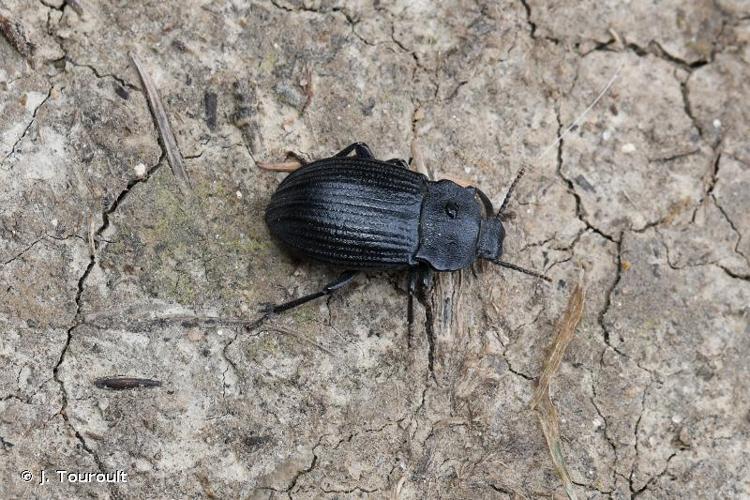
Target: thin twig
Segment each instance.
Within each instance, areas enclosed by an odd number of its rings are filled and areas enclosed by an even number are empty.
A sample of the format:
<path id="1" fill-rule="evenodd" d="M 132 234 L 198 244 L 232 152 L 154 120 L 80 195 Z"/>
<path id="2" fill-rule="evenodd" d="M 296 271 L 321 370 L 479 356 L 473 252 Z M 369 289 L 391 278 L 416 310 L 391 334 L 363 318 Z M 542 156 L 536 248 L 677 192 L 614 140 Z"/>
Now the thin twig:
<path id="1" fill-rule="evenodd" d="M 303 165 L 300 161 L 294 160 L 282 162 L 257 162 L 257 166 L 262 169 L 267 171 L 288 172 L 292 172 L 298 169 Z"/>
<path id="2" fill-rule="evenodd" d="M 145 92 L 164 147 L 174 176 L 178 179 L 178 183 L 183 194 L 188 194 L 191 190 L 191 182 L 185 170 L 182 157 L 163 105 L 155 86 L 152 80 L 135 54 L 131 53 L 130 56 L 138 72 L 144 87 Z"/>
<path id="3" fill-rule="evenodd" d="M 332 356 L 336 355 L 332 351 L 317 343 L 305 337 L 305 336 L 285 327 L 273 325 L 269 327 L 265 328 L 265 330 L 279 333 L 290 336 L 296 339 L 307 343 Z"/>
<path id="4" fill-rule="evenodd" d="M 150 318 L 133 318 L 131 315 L 122 325 L 127 326 L 149 324 L 178 323 L 192 325 L 202 325 L 211 326 L 216 325 L 257 327 L 266 319 L 266 315 L 258 318 L 249 320 L 237 318 L 230 318 L 214 316 L 203 316 L 187 314 L 188 315 L 168 315 Z M 104 326 L 108 326 L 106 320 L 118 316 L 105 312 L 95 312 L 85 316 L 83 323 L 93 327 Z"/>
<path id="5" fill-rule="evenodd" d="M 124 326 L 151 324 L 178 323 L 187 326 L 214 326 L 218 325 L 231 326 L 243 326 L 253 331 L 273 316 L 263 315 L 254 319 L 246 319 L 215 316 L 207 316 L 187 314 L 181 315 L 168 315 L 152 318 L 134 318 L 130 317 L 124 322 Z M 271 324 L 263 330 L 280 333 L 310 344 L 333 357 L 333 352 L 327 348 L 313 341 L 301 334 L 283 326 Z M 87 315 L 84 319 L 84 324 L 95 327 L 100 326 L 108 327 L 106 319 L 113 316 L 105 312 L 98 312 Z M 101 320 L 105 320 L 104 324 Z"/>

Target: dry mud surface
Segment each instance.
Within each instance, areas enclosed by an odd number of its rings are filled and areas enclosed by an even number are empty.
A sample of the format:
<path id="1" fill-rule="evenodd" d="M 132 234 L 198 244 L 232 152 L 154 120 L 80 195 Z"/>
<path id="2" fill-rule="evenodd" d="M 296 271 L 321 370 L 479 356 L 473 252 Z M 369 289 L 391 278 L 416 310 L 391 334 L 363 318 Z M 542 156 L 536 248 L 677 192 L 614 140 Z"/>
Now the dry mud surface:
<path id="1" fill-rule="evenodd" d="M 607 0 L 421 1 L 125 2 L 0 0 L 0 378 L 0 491 L 3 497 L 98 498 L 471 498 L 560 497 L 565 494 L 530 402 L 556 322 L 583 266 L 588 292 L 583 320 L 552 385 L 564 454 L 578 498 L 750 497 L 750 142 L 750 3 L 740 0 Z M 553 276 L 553 286 L 489 265 L 440 277 L 427 303 L 418 305 L 416 329 L 406 331 L 406 275 L 376 274 L 359 277 L 350 289 L 252 328 L 158 319 L 184 315 L 256 319 L 258 304 L 308 292 L 337 275 L 335 270 L 290 258 L 270 240 L 261 213 L 283 174 L 260 171 L 255 162 L 280 160 L 291 149 L 310 159 L 328 156 L 354 141 L 368 142 L 380 158 L 422 156 L 431 175 L 467 178 L 499 202 L 522 161 L 534 164 L 511 206 L 506 258 Z M 130 51 L 144 63 L 163 99 L 193 186 L 192 196 L 182 196 L 162 147 Z M 620 66 L 620 78 L 580 127 L 542 159 L 538 155 L 591 101 Z M 56 469 L 80 472 L 125 471 L 128 481 L 114 484 L 59 482 Z M 98 388 L 93 381 L 113 374 L 159 379 L 163 386 L 119 391 Z M 430 370 L 428 331 L 434 336 L 434 362 Z M 50 481 L 38 485 L 41 469 Z"/>

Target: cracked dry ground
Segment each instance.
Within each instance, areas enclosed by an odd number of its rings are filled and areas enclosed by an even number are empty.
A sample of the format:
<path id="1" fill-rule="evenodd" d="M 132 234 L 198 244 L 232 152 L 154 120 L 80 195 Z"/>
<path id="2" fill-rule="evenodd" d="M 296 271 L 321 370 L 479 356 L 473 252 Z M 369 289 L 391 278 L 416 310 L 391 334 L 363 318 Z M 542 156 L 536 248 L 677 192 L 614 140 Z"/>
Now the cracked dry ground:
<path id="1" fill-rule="evenodd" d="M 0 0 L 0 17 L 14 21 L 34 47 L 30 54 L 0 37 L 0 491 L 4 497 L 472 498 L 543 497 L 564 495 L 530 402 L 548 343 L 581 266 L 586 268 L 586 313 L 551 388 L 559 412 L 562 447 L 579 498 L 749 497 L 750 493 L 750 327 L 750 149 L 747 142 L 750 113 L 750 4 L 740 0 L 585 2 L 544 0 L 413 2 L 303 2 L 101 3 L 54 0 Z M 311 158 L 327 156 L 353 141 L 367 141 L 381 158 L 421 156 L 431 174 L 467 178 L 499 201 L 521 162 L 534 164 L 513 203 L 506 252 L 508 260 L 546 272 L 556 280 L 552 287 L 488 265 L 440 277 L 429 301 L 417 308 L 417 328 L 407 332 L 405 276 L 371 274 L 331 300 L 314 303 L 253 329 L 152 319 L 193 315 L 253 319 L 259 302 L 281 300 L 310 290 L 336 275 L 334 270 L 291 259 L 272 244 L 260 214 L 282 175 L 260 171 L 254 162 L 279 160 L 289 148 Z M 132 51 L 144 62 L 160 90 L 194 187 L 194 197 L 182 197 L 161 148 L 138 77 L 127 56 Z M 24 483 L 20 470 L 127 471 L 125 484 Z M 619 79 L 586 121 L 548 155 L 538 156 L 591 101 L 620 66 Z M 96 388 L 94 379 L 117 374 L 160 379 L 163 387 L 116 392 Z M 427 329 L 434 331 L 434 368 L 429 372 Z"/>

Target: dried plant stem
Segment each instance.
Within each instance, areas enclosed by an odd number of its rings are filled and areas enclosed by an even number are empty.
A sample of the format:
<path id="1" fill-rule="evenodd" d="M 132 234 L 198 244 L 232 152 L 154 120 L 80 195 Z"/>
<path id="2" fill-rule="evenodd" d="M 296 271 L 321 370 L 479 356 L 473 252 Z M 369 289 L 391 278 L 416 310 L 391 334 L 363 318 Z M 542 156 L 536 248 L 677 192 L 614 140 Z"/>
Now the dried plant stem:
<path id="1" fill-rule="evenodd" d="M 574 490 L 563 455 L 559 433 L 558 415 L 550 397 L 549 389 L 552 379 L 558 370 L 564 354 L 582 317 L 584 307 L 585 293 L 582 283 L 579 282 L 571 295 L 564 313 L 557 325 L 555 337 L 548 353 L 532 402 L 532 409 L 536 410 L 556 470 L 562 481 L 566 493 L 571 500 L 575 500 L 576 496 Z"/>
<path id="2" fill-rule="evenodd" d="M 132 52 L 130 56 L 141 78 L 151 111 L 157 126 L 170 166 L 183 194 L 188 194 L 191 190 L 191 183 L 184 166 L 183 159 L 160 97 L 152 80 L 148 73 L 146 72 L 142 63 Z"/>

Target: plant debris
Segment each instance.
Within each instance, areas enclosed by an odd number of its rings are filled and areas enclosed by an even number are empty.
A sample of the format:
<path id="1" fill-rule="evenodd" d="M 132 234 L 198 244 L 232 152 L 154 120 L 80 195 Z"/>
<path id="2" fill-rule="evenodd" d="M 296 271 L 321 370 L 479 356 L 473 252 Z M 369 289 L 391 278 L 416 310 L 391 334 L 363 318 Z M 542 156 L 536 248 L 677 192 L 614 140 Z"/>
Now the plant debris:
<path id="1" fill-rule="evenodd" d="M 123 390 L 142 388 L 160 387 L 162 385 L 161 381 L 152 379 L 132 377 L 105 377 L 94 380 L 94 385 L 100 389 Z"/>
<path id="2" fill-rule="evenodd" d="M 185 194 L 189 193 L 192 189 L 190 180 L 184 167 L 183 159 L 160 97 L 152 80 L 140 61 L 134 54 L 129 54 L 140 76 L 154 119 L 156 122 L 166 153 L 171 168 L 174 175 L 178 180 L 181 191 Z"/>
<path id="3" fill-rule="evenodd" d="M 582 284 L 579 280 L 569 299 L 565 312 L 557 324 L 555 337 L 548 353 L 532 402 L 532 408 L 536 411 L 542 427 L 555 468 L 562 481 L 566 493 L 571 500 L 577 499 L 576 497 L 562 451 L 559 433 L 559 420 L 557 412 L 550 397 L 549 388 L 552 379 L 558 370 L 562 359 L 580 321 L 584 310 L 585 292 Z"/>
<path id="4" fill-rule="evenodd" d="M 34 44 L 29 41 L 27 37 L 26 32 L 22 24 L 6 15 L 2 12 L 0 12 L 0 32 L 17 51 L 24 57 L 28 59 L 32 56 L 35 48 Z"/>

